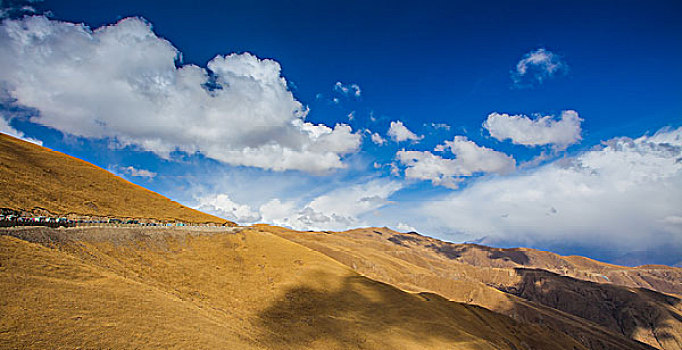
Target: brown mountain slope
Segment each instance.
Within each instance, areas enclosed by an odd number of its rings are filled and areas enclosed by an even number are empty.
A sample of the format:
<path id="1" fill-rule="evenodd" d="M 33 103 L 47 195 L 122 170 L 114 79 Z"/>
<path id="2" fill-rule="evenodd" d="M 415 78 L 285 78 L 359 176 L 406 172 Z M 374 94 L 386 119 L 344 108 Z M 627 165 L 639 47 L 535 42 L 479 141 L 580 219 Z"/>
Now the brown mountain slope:
<path id="1" fill-rule="evenodd" d="M 615 276 L 611 279 L 629 284 L 646 283 L 646 287 L 661 286 L 662 291 L 678 291 L 680 286 L 680 269 L 664 267 L 629 268 L 603 264 L 588 259 L 564 258 L 555 254 L 524 249 L 498 249 L 475 245 L 457 245 L 414 234 L 402 234 L 386 229 L 371 228 L 340 232 L 299 232 L 262 225 L 261 229 L 269 231 L 332 257 L 366 276 L 414 292 L 427 291 L 437 293 L 451 300 L 475 304 L 510 316 L 520 321 L 544 325 L 563 332 L 594 349 L 602 348 L 619 349 L 628 337 L 662 349 L 682 349 L 682 302 L 679 296 L 609 283 L 605 278 L 596 279 L 601 283 L 591 282 L 596 274 Z M 571 273 L 574 277 L 562 276 L 550 270 L 559 270 Z"/>
<path id="2" fill-rule="evenodd" d="M 0 348 L 134 348 L 277 349 L 307 348 L 318 349 L 587 349 L 570 338 L 544 327 L 521 324 L 510 318 L 476 306 L 452 302 L 432 293 L 412 294 L 362 276 L 327 256 L 271 234 L 257 230 L 206 228 L 84 228 L 56 229 L 42 228 L 0 229 Z M 643 348 L 624 342 L 622 349 Z"/>
<path id="3" fill-rule="evenodd" d="M 71 229 L 25 228 L 0 229 L 0 348 L 232 348 L 279 349 L 300 348 L 421 349 L 425 348 L 496 349 L 648 349 L 652 348 L 629 337 L 670 350 L 679 345 L 679 298 L 671 296 L 584 281 L 530 269 L 534 254 L 469 245 L 464 250 L 423 236 L 398 234 L 389 230 L 359 230 L 340 234 L 302 233 L 264 226 L 247 229 L 229 228 L 83 228 Z M 0 206 L 24 210 L 44 210 L 53 213 L 206 222 L 220 219 L 195 211 L 132 184 L 88 163 L 0 134 Z M 645 282 L 675 292 L 676 271 L 624 279 L 633 283 Z M 569 257 L 577 274 L 591 271 L 591 262 Z M 510 318 L 479 306 L 506 313 Z M 607 303 L 595 310 L 594 303 Z"/>
<path id="4" fill-rule="evenodd" d="M 158 194 L 131 183 L 87 162 L 0 133 L 0 207 L 31 212 L 35 209 L 57 215 L 75 214 L 85 216 L 156 219 L 162 221 L 179 221 L 193 223 L 231 223 L 223 219 L 185 207 Z"/>
<path id="5" fill-rule="evenodd" d="M 501 249 L 472 244 L 454 244 L 434 240 L 430 247 L 442 254 L 446 252 L 451 255 L 456 255 L 454 259 L 467 264 L 484 267 L 511 268 L 530 268 L 543 269 L 558 274 L 601 284 L 613 284 L 636 288 L 645 288 L 661 292 L 682 295 L 682 268 L 659 265 L 648 265 L 637 267 L 626 267 L 601 262 L 579 256 L 561 256 L 554 253 L 525 248 Z"/>

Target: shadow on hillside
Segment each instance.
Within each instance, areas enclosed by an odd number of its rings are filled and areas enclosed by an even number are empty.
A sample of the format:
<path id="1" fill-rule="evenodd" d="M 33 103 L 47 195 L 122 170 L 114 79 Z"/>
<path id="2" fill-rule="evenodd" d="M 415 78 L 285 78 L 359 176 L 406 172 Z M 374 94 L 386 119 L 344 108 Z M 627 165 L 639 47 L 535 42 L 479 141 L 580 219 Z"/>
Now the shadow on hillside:
<path id="1" fill-rule="evenodd" d="M 344 279 L 341 287 L 332 291 L 324 291 L 304 286 L 289 289 L 272 305 L 259 314 L 259 322 L 264 331 L 259 338 L 263 343 L 276 348 L 304 347 L 316 342 L 340 348 L 377 348 L 377 334 L 389 336 L 386 342 L 410 339 L 424 347 L 435 346 L 435 342 L 445 341 L 453 345 L 473 340 L 468 333 L 496 344 L 500 348 L 514 348 L 511 343 L 519 344 L 518 339 L 510 342 L 508 328 L 495 329 L 487 322 L 493 317 L 497 318 L 501 316 L 483 308 L 451 302 L 438 295 L 430 293 L 408 294 L 389 285 L 359 276 L 349 276 Z M 523 339 L 530 343 L 534 340 Z"/>
<path id="2" fill-rule="evenodd" d="M 386 239 L 389 241 L 395 244 L 402 246 L 408 246 L 404 243 L 406 242 L 410 242 L 417 243 L 421 242 L 421 240 L 420 236 L 417 236 L 405 234 L 396 234 Z"/>
<path id="3" fill-rule="evenodd" d="M 497 259 L 510 260 L 516 263 L 521 265 L 525 265 L 530 262 L 530 260 L 526 253 L 522 251 L 511 249 L 505 249 L 503 250 L 494 250 L 489 253 L 489 258 L 493 259 Z"/>
<path id="4" fill-rule="evenodd" d="M 515 268 L 516 274 L 523 278 L 517 285 L 498 288 L 504 291 L 534 302 L 589 320 L 613 332 L 631 338 L 643 330 L 651 334 L 658 346 L 667 342 L 681 344 L 682 340 L 682 316 L 671 310 L 675 308 L 679 310 L 681 299 L 647 289 L 633 289 L 610 284 L 603 284 L 580 280 L 539 269 Z M 676 323 L 674 330 L 666 324 L 671 321 Z"/>
<path id="5" fill-rule="evenodd" d="M 445 257 L 452 260 L 462 257 L 470 250 L 480 250 L 488 253 L 488 258 L 495 260 L 500 259 L 507 261 L 510 260 L 517 264 L 524 265 L 528 264 L 530 260 L 526 253 L 520 250 L 512 249 L 503 249 L 493 248 L 485 246 L 472 244 L 456 244 L 445 242 L 439 242 L 437 243 L 431 243 L 424 246 Z M 399 235 L 397 235 L 388 240 L 400 245 L 402 242 L 401 238 L 397 242 L 392 240 Z"/>
<path id="6" fill-rule="evenodd" d="M 462 256 L 462 251 L 466 251 L 467 247 L 462 247 L 451 244 L 446 244 L 440 243 L 442 244 L 429 244 L 424 247 L 429 248 L 435 252 L 446 257 L 447 258 L 453 260 L 458 258 Z"/>

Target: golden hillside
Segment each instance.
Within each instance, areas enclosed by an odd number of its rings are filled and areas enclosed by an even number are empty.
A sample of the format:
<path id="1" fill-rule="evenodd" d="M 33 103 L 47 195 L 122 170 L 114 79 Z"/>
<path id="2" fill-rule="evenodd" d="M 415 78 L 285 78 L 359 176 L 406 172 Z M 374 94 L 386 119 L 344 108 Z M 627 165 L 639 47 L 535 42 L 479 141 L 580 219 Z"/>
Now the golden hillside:
<path id="1" fill-rule="evenodd" d="M 58 229 L 40 227 L 0 229 L 0 348 L 34 348 L 55 349 L 94 348 L 261 349 L 587 349 L 571 338 L 543 327 L 519 323 L 510 318 L 473 305 L 455 303 L 433 293 L 410 293 L 360 275 L 342 264 L 322 254 L 258 229 L 216 228 L 87 228 Z"/>
<path id="2" fill-rule="evenodd" d="M 682 299 L 678 294 L 682 289 L 682 269 L 663 266 L 651 266 L 633 268 L 611 265 L 584 258 L 564 257 L 551 253 L 528 249 L 501 249 L 469 244 L 452 244 L 416 234 L 403 234 L 384 228 L 357 229 L 345 232 L 299 232 L 276 227 L 259 226 L 263 229 L 323 253 L 373 279 L 413 292 L 433 292 L 451 300 L 478 305 L 512 317 L 521 322 L 542 325 L 564 333 L 593 349 L 621 349 L 637 340 L 659 349 L 674 350 L 682 349 Z"/>
<path id="3" fill-rule="evenodd" d="M 663 267 L 623 268 L 586 259 L 524 249 L 497 249 L 480 246 L 451 244 L 415 234 L 402 234 L 386 229 L 362 229 L 345 232 L 300 232 L 260 224 L 251 228 L 221 227 L 112 227 L 62 228 L 32 227 L 0 228 L 0 348 L 72 349 L 79 348 L 322 349 L 626 349 L 679 349 L 682 306 L 678 295 L 654 292 L 679 293 L 680 270 Z M 59 215 L 70 214 L 195 222 L 225 222 L 212 216 L 185 207 L 80 160 L 0 134 L 0 207 L 31 211 L 38 208 Z"/>
<path id="4" fill-rule="evenodd" d="M 153 219 L 163 221 L 179 221 L 191 223 L 226 223 L 226 220 L 191 209 L 160 195 L 129 182 L 85 161 L 27 142 L 0 133 L 0 207 L 28 211 L 38 210 L 47 211 L 53 215 L 63 215 L 72 214 L 86 216 Z"/>

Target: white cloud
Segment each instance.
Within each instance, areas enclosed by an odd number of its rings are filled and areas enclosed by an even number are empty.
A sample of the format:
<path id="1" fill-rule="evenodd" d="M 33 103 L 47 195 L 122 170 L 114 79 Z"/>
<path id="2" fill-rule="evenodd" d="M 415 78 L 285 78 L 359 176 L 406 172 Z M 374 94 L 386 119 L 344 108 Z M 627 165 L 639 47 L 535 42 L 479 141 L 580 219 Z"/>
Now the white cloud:
<path id="1" fill-rule="evenodd" d="M 74 135 L 89 138 L 106 138 L 121 146 L 132 146 L 169 158 L 172 152 L 199 153 L 227 164 L 255 167 L 277 171 L 296 170 L 318 173 L 345 167 L 341 157 L 358 150 L 362 136 L 343 123 L 332 127 L 305 122 L 307 111 L 288 89 L 277 62 L 269 59 L 260 59 L 248 53 L 217 56 L 204 68 L 193 65 L 175 65 L 180 54 L 172 44 L 156 35 L 149 24 L 138 18 L 127 18 L 115 24 L 92 30 L 83 25 L 54 21 L 40 15 L 19 20 L 5 20 L 0 28 L 0 84 L 19 105 L 40 111 L 30 121 Z"/>
<path id="2" fill-rule="evenodd" d="M 386 143 L 387 142 L 380 134 L 376 133 L 372 133 L 371 136 L 371 141 L 376 144 L 378 145 L 382 145 Z"/>
<path id="3" fill-rule="evenodd" d="M 566 73 L 568 69 L 567 64 L 557 55 L 550 51 L 541 48 L 527 53 L 517 64 L 515 70 L 510 73 L 515 86 L 520 87 L 531 86 L 537 84 L 541 84 L 548 78 L 550 78 L 560 73 Z"/>
<path id="4" fill-rule="evenodd" d="M 392 176 L 399 177 L 400 175 L 400 169 L 396 163 L 394 162 L 393 162 L 389 164 L 390 169 L 390 173 Z"/>
<path id="5" fill-rule="evenodd" d="M 361 95 L 361 90 L 359 86 L 360 85 L 355 84 L 351 84 L 351 88 L 355 97 L 360 97 Z"/>
<path id="6" fill-rule="evenodd" d="M 213 194 L 196 198 L 197 202 L 196 209 L 230 220 L 243 224 L 248 223 L 254 223 L 260 219 L 260 214 L 254 211 L 250 206 L 243 204 L 239 204 L 232 201 L 227 194 Z"/>
<path id="7" fill-rule="evenodd" d="M 678 216 L 672 215 L 674 216 L 668 216 L 664 218 L 663 217 L 663 222 L 667 223 L 668 224 L 678 225 L 682 225 L 682 216 Z"/>
<path id="8" fill-rule="evenodd" d="M 24 133 L 16 129 L 10 125 L 8 120 L 0 116 L 0 132 L 14 137 L 29 142 L 42 146 L 42 141 L 32 138 L 26 137 Z"/>
<path id="9" fill-rule="evenodd" d="M 154 178 L 157 174 L 157 173 L 144 169 L 139 169 L 132 166 L 127 166 L 129 167 L 124 167 L 120 168 L 121 171 L 126 174 L 131 176 L 138 177 Z"/>
<path id="10" fill-rule="evenodd" d="M 304 205 L 298 205 L 294 202 L 274 199 L 259 207 L 263 222 L 290 227 L 299 230 L 343 230 L 355 227 L 368 225 L 361 217 L 388 204 L 388 197 L 403 187 L 400 183 L 394 181 L 380 180 L 374 180 L 346 188 L 338 188 L 316 198 Z"/>
<path id="11" fill-rule="evenodd" d="M 344 85 L 344 84 L 340 82 L 336 82 L 334 86 L 334 90 L 346 96 L 351 95 L 355 96 L 356 97 L 360 97 L 361 95 L 361 89 L 358 84 L 353 83 L 351 84 Z"/>
<path id="12" fill-rule="evenodd" d="M 461 168 L 455 159 L 446 159 L 439 156 L 435 155 L 428 151 L 409 151 L 401 150 L 396 153 L 396 157 L 401 164 L 406 166 L 405 173 L 405 177 L 410 179 L 429 180 L 436 185 L 441 185 L 452 189 L 456 188 L 459 181 L 456 177 L 462 172 Z"/>
<path id="13" fill-rule="evenodd" d="M 42 0 L 4 0 L 0 2 L 0 19 L 12 16 L 15 17 L 32 14 L 36 13 L 36 9 L 33 7 L 33 3 L 42 2 Z"/>
<path id="14" fill-rule="evenodd" d="M 417 141 L 421 140 L 424 136 L 418 136 L 407 128 L 401 121 L 392 121 L 388 130 L 387 134 L 393 141 L 397 142 L 401 142 L 409 140 L 413 141 Z"/>
<path id="15" fill-rule="evenodd" d="M 455 188 L 462 179 L 461 177 L 487 173 L 507 174 L 515 169 L 515 160 L 504 153 L 480 146 L 463 136 L 455 136 L 453 141 L 447 141 L 443 144 L 436 147 L 434 151 L 443 152 L 449 149 L 456 159 L 443 158 L 428 151 L 409 151 L 401 150 L 396 153 L 396 157 L 401 164 L 406 166 L 405 177 L 422 180 L 429 180 L 436 185 L 440 185 L 450 188 Z"/>
<path id="16" fill-rule="evenodd" d="M 559 149 L 564 149 L 568 146 L 581 140 L 581 123 L 583 120 L 578 115 L 578 113 L 572 110 L 567 110 L 562 112 L 558 120 L 551 116 L 544 116 L 532 119 L 524 115 L 512 115 L 495 113 L 491 113 L 483 124 L 483 127 L 488 130 L 491 136 L 501 141 L 509 139 L 515 144 L 530 146 L 546 145 L 550 144 Z"/>
<path id="17" fill-rule="evenodd" d="M 515 166 L 515 160 L 511 157 L 503 153 L 478 145 L 472 141 L 468 140 L 465 136 L 455 136 L 453 141 L 445 141 L 443 145 L 436 146 L 436 151 L 443 151 L 450 150 L 465 171 L 464 175 L 469 175 L 473 173 L 489 173 L 506 174 L 514 170 Z"/>
<path id="18" fill-rule="evenodd" d="M 674 130 L 663 130 L 653 136 L 645 136 L 637 139 L 621 138 L 608 141 L 603 148 L 581 153 L 575 157 L 557 161 L 516 176 L 483 178 L 464 189 L 423 205 L 418 213 L 433 221 L 437 231 L 457 233 L 460 240 L 487 237 L 486 243 L 505 242 L 517 245 L 576 246 L 625 251 L 640 250 L 662 246 L 682 248 L 682 226 L 677 218 L 682 217 L 682 128 Z"/>
<path id="19" fill-rule="evenodd" d="M 416 232 L 417 230 L 413 227 L 404 223 L 400 222 L 397 225 L 397 231 L 404 232 Z"/>
<path id="20" fill-rule="evenodd" d="M 451 126 L 447 124 L 441 123 L 430 123 L 429 125 L 433 128 L 438 130 L 439 129 L 449 130 L 448 131 L 451 129 Z"/>

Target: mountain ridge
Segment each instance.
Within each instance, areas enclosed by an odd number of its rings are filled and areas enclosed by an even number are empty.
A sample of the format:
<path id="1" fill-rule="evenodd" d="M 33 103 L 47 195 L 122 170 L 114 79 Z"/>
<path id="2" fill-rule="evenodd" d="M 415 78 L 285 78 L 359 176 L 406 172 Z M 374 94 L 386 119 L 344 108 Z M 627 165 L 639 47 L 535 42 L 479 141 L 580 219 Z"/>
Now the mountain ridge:
<path id="1" fill-rule="evenodd" d="M 332 257 L 368 277 L 392 284 L 409 291 L 430 291 L 455 301 L 475 304 L 531 324 L 546 324 L 596 348 L 609 341 L 603 338 L 603 333 L 593 331 L 595 327 L 663 349 L 680 349 L 682 342 L 682 301 L 680 295 L 682 276 L 682 269 L 665 266 L 661 269 L 622 267 L 579 258 L 577 267 L 569 264 L 576 259 L 562 260 L 558 254 L 528 249 L 511 249 L 493 248 L 479 245 L 447 243 L 427 236 L 399 233 L 386 228 L 368 228 L 337 232 L 304 232 L 275 227 L 262 227 L 269 231 Z M 612 276 L 608 281 L 601 276 Z"/>
<path id="2" fill-rule="evenodd" d="M 77 158 L 0 133 L 0 207 L 42 215 L 63 216 L 87 216 L 144 219 L 160 221 L 179 221 L 191 223 L 205 223 L 235 225 L 233 222 L 189 208 L 145 188 L 112 174 L 106 170 Z"/>
<path id="3" fill-rule="evenodd" d="M 457 245 L 414 233 L 399 233 L 386 228 L 364 228 L 341 232 L 301 232 L 269 225 L 246 227 L 82 227 L 70 228 L 24 227 L 0 228 L 0 347 L 124 347 L 185 348 L 191 346 L 266 349 L 301 348 L 358 348 L 363 349 L 456 347 L 466 349 L 679 349 L 682 306 L 679 297 L 679 271 L 674 268 L 643 267 L 630 268 L 524 248 L 502 249 L 473 244 Z M 54 214 L 75 213 L 81 215 L 130 217 L 203 223 L 235 224 L 185 207 L 148 190 L 143 191 L 103 169 L 26 142 L 0 135 L 0 206 L 21 210 L 44 208 Z M 102 191 L 109 184 L 118 190 Z M 653 289 L 640 292 L 642 285 Z"/>
<path id="4" fill-rule="evenodd" d="M 409 293 L 361 275 L 335 260 L 298 244 L 257 229 L 241 228 L 197 228 L 95 227 L 58 229 L 46 227 L 25 227 L 0 231 L 0 347 L 72 348 L 76 347 L 147 348 L 189 348 L 289 349 L 294 348 L 327 349 L 379 349 L 392 348 L 413 349 L 455 347 L 465 349 L 586 349 L 575 340 L 546 328 L 522 324 L 510 318 L 477 306 L 453 302 L 433 293 Z M 628 349 L 648 349 L 634 344 L 626 344 Z"/>

